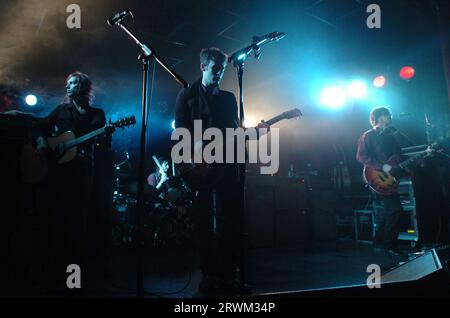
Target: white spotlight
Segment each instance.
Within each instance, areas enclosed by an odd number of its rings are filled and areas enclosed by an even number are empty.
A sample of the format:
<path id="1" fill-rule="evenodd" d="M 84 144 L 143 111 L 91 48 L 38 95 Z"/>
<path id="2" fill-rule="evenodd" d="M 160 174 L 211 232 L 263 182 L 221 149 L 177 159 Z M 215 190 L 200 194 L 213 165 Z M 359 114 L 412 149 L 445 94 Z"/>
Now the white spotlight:
<path id="1" fill-rule="evenodd" d="M 367 93 L 367 86 L 364 82 L 358 81 L 352 81 L 347 87 L 347 91 L 349 95 L 350 96 L 359 99 L 365 98 Z"/>
<path id="2" fill-rule="evenodd" d="M 345 102 L 347 97 L 345 91 L 340 87 L 333 86 L 335 87 L 330 87 L 323 90 L 321 96 L 320 100 L 322 104 L 330 108 L 340 108 Z"/>
<path id="3" fill-rule="evenodd" d="M 37 103 L 37 97 L 35 95 L 31 94 L 30 94 L 26 96 L 25 101 L 27 104 L 27 105 L 31 106 L 35 106 Z"/>

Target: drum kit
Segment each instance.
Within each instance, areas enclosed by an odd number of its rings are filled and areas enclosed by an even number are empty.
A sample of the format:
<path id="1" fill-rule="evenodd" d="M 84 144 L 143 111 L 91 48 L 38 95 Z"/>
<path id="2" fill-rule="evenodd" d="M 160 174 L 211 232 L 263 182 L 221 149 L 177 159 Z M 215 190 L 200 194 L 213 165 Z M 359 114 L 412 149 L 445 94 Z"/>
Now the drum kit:
<path id="1" fill-rule="evenodd" d="M 185 247 L 193 242 L 193 223 L 189 212 L 192 205 L 193 195 L 189 188 L 185 186 L 181 179 L 172 175 L 168 178 L 166 187 L 163 195 L 155 188 L 146 184 L 144 190 L 145 204 L 144 229 L 145 243 L 152 248 L 168 248 Z M 123 154 L 118 154 L 120 163 L 114 164 L 114 185 L 113 200 L 114 216 L 113 239 L 116 244 L 121 246 L 134 243 L 135 234 L 135 215 L 137 211 L 137 179 L 132 171 L 129 154 L 126 150 Z"/>

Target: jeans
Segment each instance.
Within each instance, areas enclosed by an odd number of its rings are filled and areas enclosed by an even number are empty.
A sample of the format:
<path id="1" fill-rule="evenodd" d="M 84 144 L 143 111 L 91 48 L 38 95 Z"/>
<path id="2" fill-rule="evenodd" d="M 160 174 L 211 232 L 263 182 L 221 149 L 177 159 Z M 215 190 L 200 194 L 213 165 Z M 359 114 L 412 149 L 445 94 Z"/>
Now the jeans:
<path id="1" fill-rule="evenodd" d="M 397 243 L 397 238 L 400 231 L 400 222 L 403 211 L 399 196 L 398 194 L 389 195 L 387 196 L 375 194 L 374 203 L 378 203 L 379 208 L 375 209 L 375 219 L 376 225 L 374 243 L 375 246 L 383 247 L 386 249 L 391 249 L 396 247 Z"/>

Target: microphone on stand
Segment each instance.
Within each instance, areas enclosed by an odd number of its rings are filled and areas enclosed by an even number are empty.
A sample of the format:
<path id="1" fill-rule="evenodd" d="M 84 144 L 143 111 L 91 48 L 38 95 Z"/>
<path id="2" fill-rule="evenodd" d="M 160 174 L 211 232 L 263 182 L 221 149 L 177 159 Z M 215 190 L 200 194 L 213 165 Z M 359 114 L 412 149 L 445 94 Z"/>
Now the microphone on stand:
<path id="1" fill-rule="evenodd" d="M 252 44 L 248 46 L 233 53 L 228 59 L 228 63 L 242 61 L 246 59 L 251 52 L 253 51 L 256 59 L 259 59 L 260 55 L 261 55 L 260 48 L 261 45 L 277 41 L 281 39 L 287 35 L 283 32 L 274 32 L 261 36 L 253 36 Z"/>
<path id="2" fill-rule="evenodd" d="M 285 37 L 287 35 L 283 32 L 273 32 L 262 36 L 254 36 L 253 38 L 253 42 L 258 46 L 266 43 L 273 42 L 277 41 Z"/>
<path id="3" fill-rule="evenodd" d="M 133 15 L 132 14 L 130 10 L 126 10 L 126 11 L 121 12 L 114 15 L 115 16 L 110 17 L 107 19 L 107 23 L 111 26 L 113 26 L 117 24 L 117 23 L 125 18 L 129 15 Z"/>

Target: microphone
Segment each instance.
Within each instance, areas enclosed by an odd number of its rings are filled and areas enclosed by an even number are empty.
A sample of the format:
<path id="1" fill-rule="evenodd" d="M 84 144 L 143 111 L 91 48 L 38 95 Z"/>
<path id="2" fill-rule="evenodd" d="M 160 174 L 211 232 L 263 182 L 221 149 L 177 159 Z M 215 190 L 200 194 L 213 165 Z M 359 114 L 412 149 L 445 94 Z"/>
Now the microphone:
<path id="1" fill-rule="evenodd" d="M 274 32 L 261 36 L 255 36 L 254 35 L 253 40 L 256 45 L 260 45 L 265 43 L 274 42 L 279 40 L 285 37 L 287 35 L 283 32 Z"/>
<path id="2" fill-rule="evenodd" d="M 233 62 L 242 61 L 246 59 L 249 54 L 253 51 L 256 59 L 258 59 L 261 54 L 259 45 L 260 46 L 264 44 L 277 41 L 283 38 L 286 34 L 283 32 L 274 32 L 261 36 L 253 36 L 252 44 L 242 49 L 237 51 L 230 56 L 229 55 L 228 61 L 229 63 Z"/>
<path id="3" fill-rule="evenodd" d="M 107 19 L 107 23 L 111 26 L 113 26 L 117 24 L 120 20 L 122 20 L 129 15 L 133 15 L 132 14 L 130 10 L 126 10 L 126 11 L 121 12 L 114 15 L 115 16 L 110 17 Z"/>

